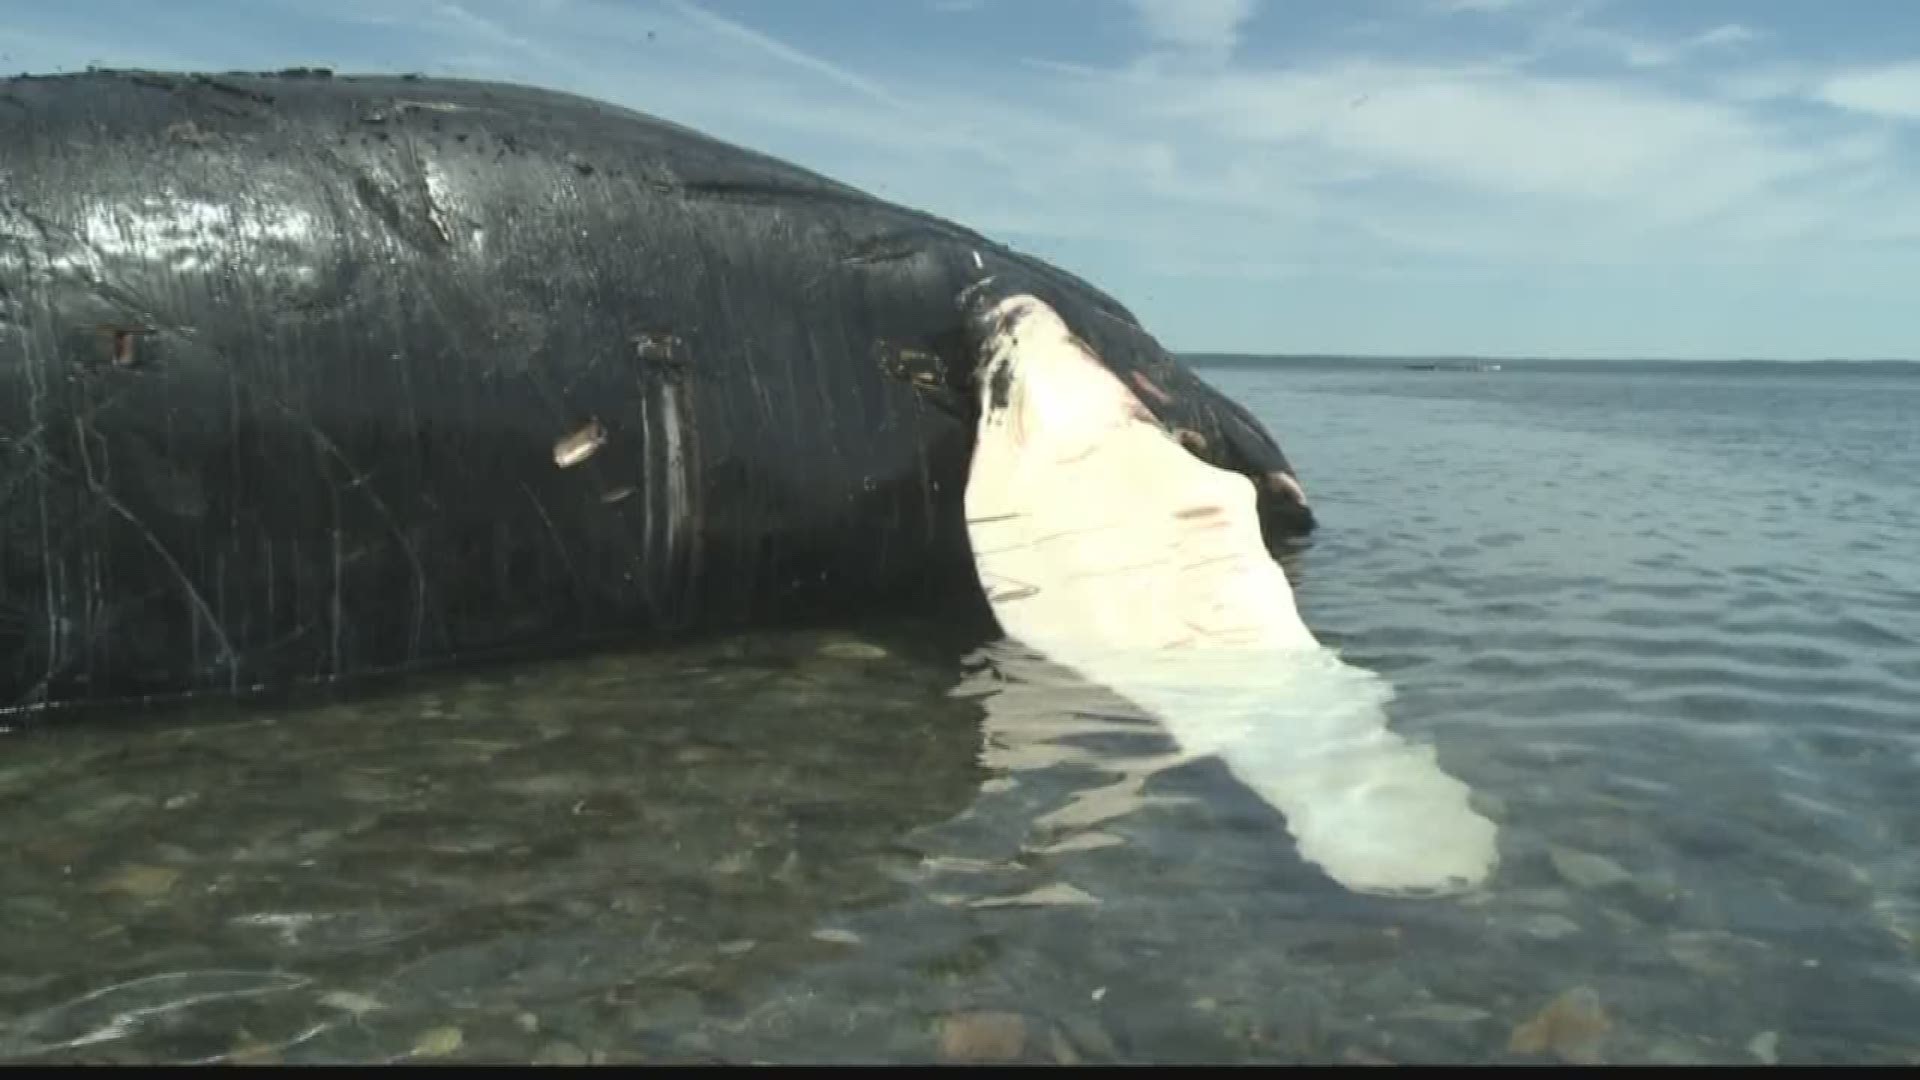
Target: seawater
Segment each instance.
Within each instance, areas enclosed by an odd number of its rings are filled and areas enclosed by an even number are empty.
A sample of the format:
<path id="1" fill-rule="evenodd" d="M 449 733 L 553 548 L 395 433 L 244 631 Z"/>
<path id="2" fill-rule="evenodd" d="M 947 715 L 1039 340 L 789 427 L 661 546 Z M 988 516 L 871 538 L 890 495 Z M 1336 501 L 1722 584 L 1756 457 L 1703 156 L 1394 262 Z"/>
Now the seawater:
<path id="1" fill-rule="evenodd" d="M 0 738 L 0 1058 L 11 1061 L 645 1061 L 1914 1062 L 1920 1054 L 1920 663 L 1920 368 L 1895 365 L 1513 364 L 1485 372 L 1333 361 L 1214 363 L 1205 374 L 1267 421 L 1303 475 L 1324 527 L 1285 560 L 1305 618 L 1320 638 L 1391 684 L 1393 729 L 1433 749 L 1500 827 L 1501 868 L 1483 891 L 1438 902 L 1361 897 L 1337 887 L 1292 852 L 1283 822 L 1215 762 L 1175 760 L 1151 716 L 1007 648 L 958 656 L 930 619 L 749 636 L 430 680 L 350 703 L 169 717 L 164 723 L 39 729 Z"/>

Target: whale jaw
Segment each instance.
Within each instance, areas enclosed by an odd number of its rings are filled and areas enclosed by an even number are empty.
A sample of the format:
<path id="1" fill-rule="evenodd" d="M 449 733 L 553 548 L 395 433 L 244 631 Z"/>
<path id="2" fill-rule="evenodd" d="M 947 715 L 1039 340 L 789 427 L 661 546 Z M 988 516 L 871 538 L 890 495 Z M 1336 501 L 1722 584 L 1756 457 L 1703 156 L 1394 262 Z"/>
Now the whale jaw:
<path id="1" fill-rule="evenodd" d="M 1496 827 L 1470 807 L 1467 785 L 1441 771 L 1430 748 L 1408 744 L 1386 726 L 1391 686 L 1374 673 L 1347 665 L 1318 642 L 1299 617 L 1290 585 L 1262 541 L 1254 487 L 1249 478 L 1205 464 L 1186 450 L 1042 300 L 1018 294 L 972 312 L 981 413 L 964 503 L 977 574 L 1001 631 L 1051 660 L 1135 702 L 1159 721 L 1187 757 L 1218 755 L 1241 782 L 1284 816 L 1303 856 L 1350 890 L 1391 895 L 1442 895 L 1481 885 L 1497 864 Z"/>

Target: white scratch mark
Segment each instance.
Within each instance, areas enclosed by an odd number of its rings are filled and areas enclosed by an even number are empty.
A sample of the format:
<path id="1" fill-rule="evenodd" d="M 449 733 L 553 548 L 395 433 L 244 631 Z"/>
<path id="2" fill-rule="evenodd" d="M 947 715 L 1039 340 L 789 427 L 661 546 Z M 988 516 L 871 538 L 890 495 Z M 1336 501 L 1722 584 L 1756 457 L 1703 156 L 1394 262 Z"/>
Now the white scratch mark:
<path id="1" fill-rule="evenodd" d="M 553 459 L 558 467 L 567 468 L 587 460 L 605 444 L 609 433 L 596 417 L 578 431 L 557 441 L 553 449 Z"/>
<path id="2" fill-rule="evenodd" d="M 683 442 L 683 422 L 677 388 L 669 383 L 662 385 L 660 396 L 664 442 L 667 489 L 667 510 L 668 558 L 672 558 L 678 553 L 684 540 L 684 534 L 690 523 L 687 465 Z"/>
<path id="3" fill-rule="evenodd" d="M 194 585 L 180 564 L 152 530 L 107 490 L 96 484 L 91 484 L 94 494 L 106 505 L 143 534 L 150 545 L 177 578 L 185 594 L 216 637 L 229 668 L 229 679 L 237 684 L 237 656 L 228 637 L 213 610 Z"/>

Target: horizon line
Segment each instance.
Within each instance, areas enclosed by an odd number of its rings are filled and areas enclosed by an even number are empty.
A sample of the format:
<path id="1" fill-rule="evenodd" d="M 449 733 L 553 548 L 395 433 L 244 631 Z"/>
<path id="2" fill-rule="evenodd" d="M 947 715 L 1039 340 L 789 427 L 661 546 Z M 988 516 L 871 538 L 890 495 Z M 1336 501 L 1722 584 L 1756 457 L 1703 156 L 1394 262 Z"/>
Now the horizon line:
<path id="1" fill-rule="evenodd" d="M 1187 349 L 1170 351 L 1184 359 L 1275 362 L 1320 361 L 1355 361 L 1373 363 L 1467 364 L 1556 363 L 1768 364 L 1799 365 L 1830 363 L 1839 364 L 1920 364 L 1920 357 L 1808 357 L 1802 358 L 1756 357 L 1558 356 L 1541 354 L 1519 355 L 1346 353 L 1330 352 L 1287 352 L 1265 353 Z"/>

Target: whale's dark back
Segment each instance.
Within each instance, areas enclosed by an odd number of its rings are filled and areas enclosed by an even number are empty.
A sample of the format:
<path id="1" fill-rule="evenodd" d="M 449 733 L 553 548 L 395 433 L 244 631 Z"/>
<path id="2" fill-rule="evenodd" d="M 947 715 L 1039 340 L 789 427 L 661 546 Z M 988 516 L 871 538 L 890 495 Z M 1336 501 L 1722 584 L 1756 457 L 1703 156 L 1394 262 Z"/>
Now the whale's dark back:
<path id="1" fill-rule="evenodd" d="M 942 221 L 657 119 L 565 94 L 484 83 L 309 73 L 203 76 L 105 72 L 0 82 L 0 708 L 278 686 L 522 650 L 890 606 L 948 604 L 956 619 L 979 619 L 960 505 L 973 421 L 955 295 L 983 274 L 1021 275 L 1115 362 L 1191 381 L 1116 302 L 1076 278 Z"/>

